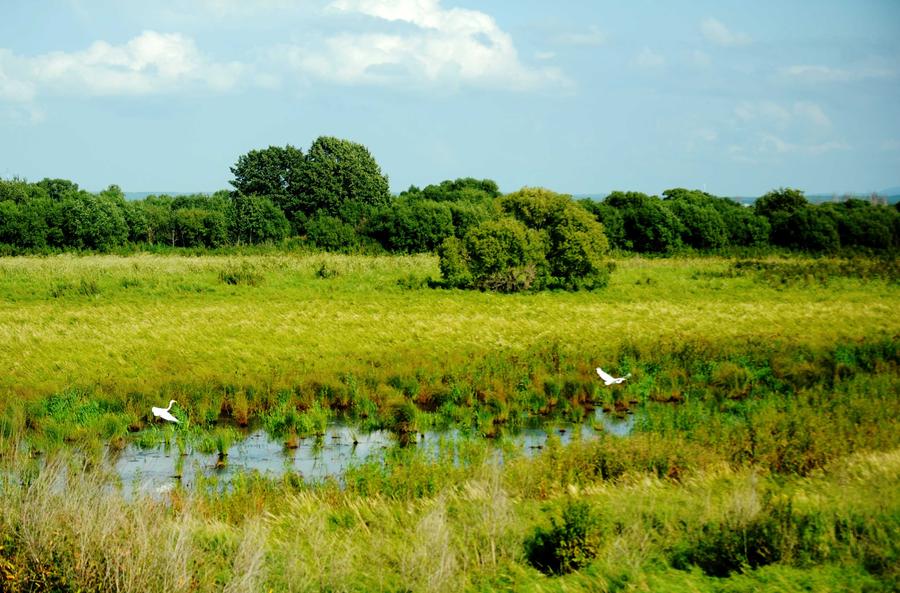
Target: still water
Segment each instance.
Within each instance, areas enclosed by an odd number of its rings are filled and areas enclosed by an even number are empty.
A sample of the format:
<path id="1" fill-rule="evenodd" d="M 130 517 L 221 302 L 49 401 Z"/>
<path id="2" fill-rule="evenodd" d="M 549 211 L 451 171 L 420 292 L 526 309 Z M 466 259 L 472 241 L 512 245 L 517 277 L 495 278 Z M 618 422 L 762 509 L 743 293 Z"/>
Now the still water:
<path id="1" fill-rule="evenodd" d="M 110 460 L 127 493 L 162 493 L 174 487 L 179 481 L 187 487 L 200 475 L 215 476 L 226 482 L 235 474 L 255 472 L 274 477 L 290 472 L 298 474 L 309 483 L 329 477 L 340 479 L 348 467 L 373 459 L 380 459 L 388 448 L 397 444 L 397 438 L 388 431 L 358 432 L 348 425 L 336 421 L 330 425 L 323 437 L 302 439 L 296 449 L 286 448 L 281 440 L 272 439 L 264 430 L 256 430 L 229 448 L 226 465 L 218 466 L 218 454 L 204 454 L 189 447 L 182 453 L 175 447 L 140 448 L 131 444 Z M 623 437 L 632 431 L 634 417 L 617 418 L 598 409 L 592 418 L 580 425 L 558 423 L 538 428 L 526 428 L 508 438 L 527 455 L 535 455 L 542 449 L 550 433 L 556 433 L 564 444 L 575 438 L 586 440 L 598 438 L 598 430 Z M 416 437 L 415 445 L 436 453 L 441 440 L 464 438 L 456 430 L 426 431 Z"/>

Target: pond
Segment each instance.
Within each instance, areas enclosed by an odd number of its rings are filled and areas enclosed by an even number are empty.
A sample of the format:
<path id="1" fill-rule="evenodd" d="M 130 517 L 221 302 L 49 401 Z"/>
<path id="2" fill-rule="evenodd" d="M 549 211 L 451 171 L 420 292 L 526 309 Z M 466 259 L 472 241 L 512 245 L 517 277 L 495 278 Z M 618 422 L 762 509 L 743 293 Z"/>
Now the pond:
<path id="1" fill-rule="evenodd" d="M 186 486 L 194 483 L 199 475 L 216 476 L 225 482 L 237 474 L 256 472 L 275 478 L 289 472 L 298 474 L 309 483 L 332 477 L 340 479 L 348 467 L 373 459 L 380 459 L 386 450 L 398 443 L 396 436 L 383 429 L 362 434 L 346 423 L 333 422 L 322 437 L 301 439 L 297 448 L 286 448 L 282 440 L 273 439 L 261 429 L 250 432 L 245 438 L 229 447 L 226 464 L 220 464 L 218 453 L 204 454 L 189 446 L 182 454 L 174 445 L 146 448 L 130 445 L 110 457 L 110 461 L 123 486 L 126 493 L 162 493 L 174 487 L 179 481 Z M 556 433 L 564 444 L 575 438 L 586 440 L 597 438 L 600 432 L 622 436 L 631 433 L 634 416 L 617 417 L 598 409 L 583 424 L 559 423 L 524 429 L 508 437 L 526 455 L 535 455 L 542 449 L 550 433 Z M 440 442 L 464 437 L 456 429 L 427 431 L 417 434 L 413 445 L 436 453 Z"/>

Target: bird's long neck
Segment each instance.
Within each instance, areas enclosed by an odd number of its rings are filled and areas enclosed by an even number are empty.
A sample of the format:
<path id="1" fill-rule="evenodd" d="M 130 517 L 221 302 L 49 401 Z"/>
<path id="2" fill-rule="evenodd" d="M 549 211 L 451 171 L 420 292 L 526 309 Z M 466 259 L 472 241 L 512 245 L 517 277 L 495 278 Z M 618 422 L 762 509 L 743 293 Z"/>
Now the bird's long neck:
<path id="1" fill-rule="evenodd" d="M 176 401 L 174 400 L 170 400 L 170 402 L 167 408 L 166 407 L 166 411 L 169 411 L 174 403 L 176 403 Z"/>

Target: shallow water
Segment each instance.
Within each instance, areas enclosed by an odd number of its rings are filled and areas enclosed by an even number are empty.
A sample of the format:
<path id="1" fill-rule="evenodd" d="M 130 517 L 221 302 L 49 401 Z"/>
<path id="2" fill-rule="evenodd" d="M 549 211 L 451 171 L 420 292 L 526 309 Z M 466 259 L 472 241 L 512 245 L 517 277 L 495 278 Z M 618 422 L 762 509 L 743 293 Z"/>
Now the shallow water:
<path id="1" fill-rule="evenodd" d="M 329 477 L 340 479 L 351 464 L 359 464 L 372 458 L 380 459 L 388 448 L 397 444 L 397 438 L 388 431 L 359 432 L 345 424 L 337 422 L 330 424 L 323 437 L 302 439 L 296 449 L 287 449 L 281 440 L 273 439 L 262 430 L 253 431 L 229 448 L 226 465 L 217 468 L 218 455 L 201 453 L 189 447 L 182 456 L 174 446 L 147 448 L 130 445 L 110 459 L 126 493 L 161 493 L 173 488 L 179 481 L 186 486 L 194 483 L 199 475 L 216 476 L 227 483 L 236 474 L 256 472 L 276 478 L 288 472 L 300 474 L 305 481 L 314 482 Z M 538 428 L 526 428 L 506 438 L 519 447 L 526 456 L 536 455 L 543 447 L 550 433 L 556 433 L 564 444 L 575 438 L 586 440 L 598 437 L 598 432 L 590 425 L 602 426 L 606 433 L 622 436 L 630 434 L 633 424 L 633 415 L 622 419 L 606 414 L 598 409 L 592 418 L 580 425 L 558 423 Z M 456 429 L 419 433 L 415 445 L 436 453 L 441 441 L 463 438 Z"/>

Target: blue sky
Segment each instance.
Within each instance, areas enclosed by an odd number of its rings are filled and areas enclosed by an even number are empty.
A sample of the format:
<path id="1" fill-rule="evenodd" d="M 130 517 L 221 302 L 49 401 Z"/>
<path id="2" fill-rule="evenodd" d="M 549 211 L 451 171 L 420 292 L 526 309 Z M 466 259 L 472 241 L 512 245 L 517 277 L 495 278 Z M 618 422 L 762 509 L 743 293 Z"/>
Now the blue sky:
<path id="1" fill-rule="evenodd" d="M 128 191 L 210 191 L 227 187 L 230 164 L 249 149 L 289 143 L 304 149 L 319 135 L 335 135 L 366 144 L 380 163 L 394 191 L 463 176 L 494 178 L 506 192 L 534 184 L 573 194 L 628 189 L 657 193 L 670 187 L 700 188 L 721 195 L 758 195 L 779 186 L 799 187 L 811 193 L 878 190 L 900 184 L 900 1 L 719 1 L 661 2 L 413 0 L 46 0 L 39 2 L 0 0 L 0 177 L 65 177 L 93 191 L 115 182 Z"/>

